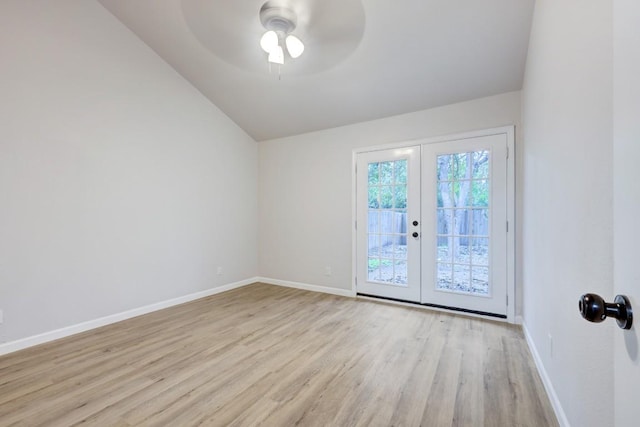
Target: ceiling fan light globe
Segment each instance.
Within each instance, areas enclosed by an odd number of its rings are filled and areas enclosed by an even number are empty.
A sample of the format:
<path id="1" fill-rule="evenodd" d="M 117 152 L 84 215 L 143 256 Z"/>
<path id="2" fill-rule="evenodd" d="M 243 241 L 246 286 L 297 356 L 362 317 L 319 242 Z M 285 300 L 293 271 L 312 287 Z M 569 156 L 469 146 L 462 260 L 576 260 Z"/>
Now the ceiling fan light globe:
<path id="1" fill-rule="evenodd" d="M 300 39 L 293 35 L 288 35 L 285 41 L 288 52 L 291 57 L 295 59 L 302 55 L 304 51 L 304 44 Z"/>
<path id="2" fill-rule="evenodd" d="M 260 41 L 260 45 L 263 50 L 268 53 L 271 53 L 274 49 L 278 47 L 278 42 L 279 42 L 277 34 L 275 31 L 267 31 L 262 37 Z"/>
<path id="3" fill-rule="evenodd" d="M 276 46 L 273 50 L 269 52 L 268 61 L 271 63 L 282 65 L 284 64 L 284 52 L 281 46 Z"/>

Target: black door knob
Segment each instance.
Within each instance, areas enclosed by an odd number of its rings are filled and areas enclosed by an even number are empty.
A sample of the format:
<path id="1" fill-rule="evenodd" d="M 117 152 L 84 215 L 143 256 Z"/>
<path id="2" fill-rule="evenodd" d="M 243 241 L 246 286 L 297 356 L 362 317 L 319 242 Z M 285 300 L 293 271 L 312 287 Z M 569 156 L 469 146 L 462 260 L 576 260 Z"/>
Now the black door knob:
<path id="1" fill-rule="evenodd" d="M 607 303 L 600 295 L 588 293 L 581 296 L 579 300 L 579 309 L 583 318 L 591 322 L 598 323 L 603 321 L 608 317 L 612 317 L 616 319 L 619 327 L 623 329 L 631 329 L 633 320 L 632 309 L 629 299 L 623 295 L 617 295 L 612 303 Z"/>
<path id="2" fill-rule="evenodd" d="M 412 222 L 413 226 L 418 226 L 419 224 L 420 223 L 416 220 L 415 220 Z"/>
<path id="3" fill-rule="evenodd" d="M 413 231 L 412 236 L 415 238 L 419 237 L 419 233 L 418 232 L 414 232 Z"/>

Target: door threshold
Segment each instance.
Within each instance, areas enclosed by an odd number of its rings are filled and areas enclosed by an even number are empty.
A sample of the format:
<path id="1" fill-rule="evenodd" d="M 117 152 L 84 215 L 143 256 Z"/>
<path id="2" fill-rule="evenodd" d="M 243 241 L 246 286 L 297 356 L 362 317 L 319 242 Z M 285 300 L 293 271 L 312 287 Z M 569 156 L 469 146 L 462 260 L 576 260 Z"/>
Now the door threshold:
<path id="1" fill-rule="evenodd" d="M 373 295 L 361 293 L 357 293 L 356 296 L 380 300 L 389 301 L 401 303 L 413 306 L 435 308 L 441 310 L 461 313 L 507 320 L 507 316 L 505 315 L 481 311 L 467 309 L 463 308 L 447 306 L 437 304 L 425 303 L 420 303 L 412 301 Z"/>

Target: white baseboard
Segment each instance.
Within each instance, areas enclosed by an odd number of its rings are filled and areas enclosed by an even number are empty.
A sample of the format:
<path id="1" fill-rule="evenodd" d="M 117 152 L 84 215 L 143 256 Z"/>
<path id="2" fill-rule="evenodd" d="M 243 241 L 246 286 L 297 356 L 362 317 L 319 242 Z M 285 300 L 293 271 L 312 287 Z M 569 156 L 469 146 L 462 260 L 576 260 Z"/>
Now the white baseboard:
<path id="1" fill-rule="evenodd" d="M 0 345 L 0 355 L 11 353 L 20 350 L 100 327 L 163 309 L 234 289 L 255 283 L 259 280 L 256 277 L 228 284 L 168 300 L 152 304 L 77 324 L 29 337 L 6 343 Z"/>
<path id="2" fill-rule="evenodd" d="M 519 315 L 516 315 L 514 320 L 514 324 L 518 325 L 522 325 L 523 323 L 523 317 Z"/>
<path id="3" fill-rule="evenodd" d="M 262 277 L 258 277 L 256 280 L 262 283 L 286 287 L 310 291 L 330 294 L 348 297 L 355 297 L 356 295 L 355 291 L 351 290 L 341 289 L 336 288 L 302 283 L 269 278 Z"/>
<path id="4" fill-rule="evenodd" d="M 560 402 L 550 379 L 543 364 L 540 356 L 525 323 L 522 323 L 522 328 L 528 345 L 539 373 L 557 418 L 558 422 L 561 427 L 570 427 L 568 420 Z"/>

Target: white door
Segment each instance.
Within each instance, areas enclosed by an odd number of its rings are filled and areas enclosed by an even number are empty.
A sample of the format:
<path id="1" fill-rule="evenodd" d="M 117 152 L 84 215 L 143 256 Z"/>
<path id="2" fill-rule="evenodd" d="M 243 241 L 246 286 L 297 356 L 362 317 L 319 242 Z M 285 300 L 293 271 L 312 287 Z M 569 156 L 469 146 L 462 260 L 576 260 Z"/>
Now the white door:
<path id="1" fill-rule="evenodd" d="M 507 309 L 507 134 L 498 134 L 422 145 L 422 303 L 436 306 L 447 307 L 506 317 Z"/>
<path id="2" fill-rule="evenodd" d="M 640 212 L 640 170 L 638 163 L 640 156 L 640 85 L 638 78 L 640 71 L 640 30 L 638 24 L 640 20 L 640 2 L 628 0 L 621 1 L 615 0 L 614 5 L 614 135 L 613 143 L 614 161 L 613 169 L 614 217 L 614 294 L 605 296 L 607 300 L 612 300 L 615 294 L 627 295 L 635 312 L 631 330 L 622 330 L 612 325 L 607 325 L 614 335 L 615 407 L 615 427 L 639 426 L 640 366 L 640 264 L 637 251 L 640 238 L 640 228 L 638 224 L 638 212 Z"/>
<path id="3" fill-rule="evenodd" d="M 356 287 L 359 294 L 383 297 L 413 302 L 420 302 L 420 146 L 361 153 L 357 155 L 356 178 L 356 266 L 357 270 Z"/>

